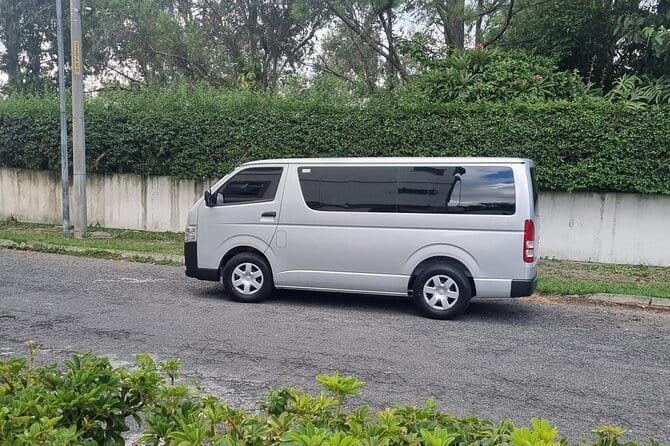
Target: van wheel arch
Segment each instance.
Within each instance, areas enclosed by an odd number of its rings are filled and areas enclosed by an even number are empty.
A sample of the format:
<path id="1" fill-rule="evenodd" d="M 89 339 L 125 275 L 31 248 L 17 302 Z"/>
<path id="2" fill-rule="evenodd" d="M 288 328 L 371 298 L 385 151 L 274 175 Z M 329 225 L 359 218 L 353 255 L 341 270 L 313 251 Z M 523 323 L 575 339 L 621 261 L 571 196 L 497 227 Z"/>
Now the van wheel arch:
<path id="1" fill-rule="evenodd" d="M 476 289 L 472 274 L 466 266 L 460 261 L 448 256 L 436 256 L 424 260 L 416 266 L 411 275 L 408 284 L 408 295 L 412 296 L 413 293 L 414 281 L 427 267 L 437 265 L 449 265 L 459 269 L 465 274 L 469 281 L 472 288 L 473 296 L 476 296 Z"/>
<path id="2" fill-rule="evenodd" d="M 259 250 L 249 246 L 240 246 L 232 249 L 225 254 L 220 263 L 219 267 L 219 271 L 220 277 L 222 270 L 231 258 L 232 259 L 235 255 L 242 253 L 253 253 L 259 256 L 266 262 L 270 269 L 272 274 L 272 266 L 268 258 Z"/>

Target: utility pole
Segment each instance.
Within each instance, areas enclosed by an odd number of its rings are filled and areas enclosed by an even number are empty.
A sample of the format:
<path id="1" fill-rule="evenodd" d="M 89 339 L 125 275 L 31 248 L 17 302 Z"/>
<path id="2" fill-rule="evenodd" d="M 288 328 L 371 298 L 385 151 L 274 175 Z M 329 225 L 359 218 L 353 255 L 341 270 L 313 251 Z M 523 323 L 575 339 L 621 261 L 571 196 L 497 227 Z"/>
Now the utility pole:
<path id="1" fill-rule="evenodd" d="M 62 206 L 63 232 L 65 237 L 70 237 L 69 197 L 69 175 L 68 164 L 67 124 L 65 96 L 64 67 L 64 51 L 62 17 L 62 0 L 56 0 L 57 16 L 58 56 L 58 71 L 59 91 L 60 113 L 61 161 L 62 202 Z"/>
<path id="2" fill-rule="evenodd" d="M 73 171 L 75 195 L 74 238 L 87 238 L 87 211 L 86 188 L 86 169 L 84 123 L 83 78 L 83 64 L 81 46 L 82 37 L 81 14 L 81 0 L 70 0 L 71 35 L 72 70 L 72 97 L 73 139 Z"/>

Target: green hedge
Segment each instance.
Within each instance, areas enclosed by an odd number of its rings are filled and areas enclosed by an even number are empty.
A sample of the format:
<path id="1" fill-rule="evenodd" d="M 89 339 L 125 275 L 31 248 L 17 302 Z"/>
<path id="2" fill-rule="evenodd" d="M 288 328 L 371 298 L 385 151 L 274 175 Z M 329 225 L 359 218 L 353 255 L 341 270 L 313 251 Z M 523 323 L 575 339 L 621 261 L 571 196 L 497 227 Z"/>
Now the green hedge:
<path id="1" fill-rule="evenodd" d="M 516 156 L 533 158 L 538 165 L 538 181 L 542 189 L 572 191 L 613 191 L 670 194 L 670 107 L 650 107 L 643 110 L 634 110 L 600 101 L 493 104 L 451 104 L 439 106 L 401 106 L 377 101 L 364 106 L 325 103 L 313 100 L 183 89 L 164 92 L 151 90 L 110 94 L 88 101 L 86 108 L 86 145 L 89 171 L 98 173 L 125 172 L 196 179 L 218 177 L 239 163 L 255 159 L 302 156 Z M 59 127 L 57 100 L 19 97 L 0 101 L 0 165 L 36 169 L 59 169 Z"/>
<path id="2" fill-rule="evenodd" d="M 0 361 L 0 444 L 16 446 L 52 445 L 63 446 L 124 445 L 131 418 L 137 422 L 139 438 L 132 444 L 176 446 L 568 446 L 568 439 L 558 439 L 558 430 L 545 420 L 532 419 L 529 427 L 519 427 L 507 419 L 497 423 L 471 416 L 461 418 L 440 412 L 434 401 L 428 401 L 424 407 L 397 405 L 375 412 L 367 406 L 351 408 L 346 399 L 358 395 L 364 383 L 351 376 L 319 375 L 317 379 L 323 389 L 319 394 L 311 394 L 295 388 L 271 389 L 263 399 L 258 410 L 253 412 L 231 406 L 179 381 L 181 362 L 172 358 L 159 363 L 147 354 L 138 355 L 136 365 L 130 369 L 113 367 L 107 358 L 77 354 L 59 365 L 35 366 L 38 344 L 29 342 L 30 356 L 28 360 L 16 357 Z M 595 431 L 596 441 L 579 443 L 584 446 L 640 446 L 635 442 L 620 442 L 625 431 L 618 427 L 601 425 Z M 650 439 L 649 446 L 660 446 L 659 442 Z"/>

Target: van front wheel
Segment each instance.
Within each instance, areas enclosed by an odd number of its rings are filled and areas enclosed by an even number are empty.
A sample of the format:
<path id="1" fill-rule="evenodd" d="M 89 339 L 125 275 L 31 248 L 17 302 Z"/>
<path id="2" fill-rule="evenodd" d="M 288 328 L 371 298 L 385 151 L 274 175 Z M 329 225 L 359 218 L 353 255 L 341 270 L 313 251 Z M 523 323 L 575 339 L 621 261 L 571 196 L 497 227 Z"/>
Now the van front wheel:
<path id="1" fill-rule="evenodd" d="M 427 268 L 416 277 L 413 288 L 413 297 L 417 305 L 426 316 L 435 319 L 449 319 L 454 317 L 466 310 L 472 295 L 472 288 L 468 279 L 461 270 L 450 265 L 434 265 Z"/>
<path id="2" fill-rule="evenodd" d="M 248 303 L 259 302 L 268 298 L 273 290 L 273 282 L 270 267 L 264 259 L 256 254 L 247 252 L 236 255 L 229 260 L 222 269 L 222 279 L 227 293 L 235 300 Z"/>

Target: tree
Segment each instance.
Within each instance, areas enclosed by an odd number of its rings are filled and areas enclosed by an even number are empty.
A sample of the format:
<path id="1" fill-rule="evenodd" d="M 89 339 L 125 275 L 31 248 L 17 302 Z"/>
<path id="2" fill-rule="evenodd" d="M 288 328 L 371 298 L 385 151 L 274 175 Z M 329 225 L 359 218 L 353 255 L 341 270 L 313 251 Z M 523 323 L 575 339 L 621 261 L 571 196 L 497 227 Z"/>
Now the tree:
<path id="1" fill-rule="evenodd" d="M 670 0 L 660 0 L 654 5 L 645 4 L 636 10 L 620 18 L 616 30 L 616 34 L 619 38 L 627 65 L 632 73 L 657 77 L 670 76 Z"/>
<path id="2" fill-rule="evenodd" d="M 91 41 L 95 42 L 93 49 L 102 54 L 107 61 L 100 74 L 111 72 L 109 78 L 122 80 L 131 84 L 143 84 L 148 83 L 165 85 L 183 80 L 194 82 L 204 82 L 217 86 L 230 85 L 234 77 L 232 63 L 229 56 L 217 42 L 196 8 L 195 2 L 191 0 L 97 0 L 94 10 L 90 14 L 98 23 L 97 34 Z M 87 17 L 87 23 L 93 21 Z"/>
<path id="3" fill-rule="evenodd" d="M 374 94 L 380 86 L 380 74 L 383 70 L 381 57 L 357 34 L 350 28 L 339 22 L 333 28 L 328 35 L 326 35 L 321 43 L 321 51 L 315 57 L 314 67 L 321 76 L 332 76 L 343 81 L 346 88 L 360 96 L 364 97 Z M 379 40 L 379 35 L 371 28 L 365 31 Z"/>
<path id="4" fill-rule="evenodd" d="M 608 90 L 619 75 L 623 72 L 629 61 L 627 54 L 631 54 L 621 46 L 620 38 L 615 31 L 621 18 L 638 10 L 640 0 L 614 0 L 606 2 L 599 0 L 519 0 L 518 12 L 510 23 L 507 31 L 497 44 L 501 48 L 519 48 L 533 51 L 537 54 L 554 58 L 562 70 L 577 69 L 581 76 L 590 83 Z"/>
<path id="5" fill-rule="evenodd" d="M 208 83 L 215 86 L 231 88 L 240 85 L 262 89 L 275 87 L 280 77 L 295 70 L 311 52 L 315 34 L 323 22 L 323 6 L 319 1 L 287 0 L 280 2 L 272 0 L 89 0 L 84 2 L 82 14 L 85 35 L 83 51 L 87 75 L 103 86 L 114 85 L 125 87 L 150 83 L 165 85 L 182 81 Z M 46 85 L 54 85 L 56 56 L 54 0 L 0 0 L 0 39 L 6 50 L 0 61 L 0 67 L 9 77 L 7 88 L 13 91 L 37 90 Z M 67 26 L 67 0 L 65 0 L 64 13 Z"/>
<path id="6" fill-rule="evenodd" d="M 231 57 L 238 75 L 262 88 L 275 87 L 280 76 L 290 70 L 295 71 L 311 52 L 316 32 L 320 29 L 324 21 L 324 5 L 320 1 L 288 0 L 281 2 L 266 0 L 202 0 L 200 7 L 203 15 L 203 22 L 214 40 L 222 45 Z"/>
<path id="7" fill-rule="evenodd" d="M 412 12 L 418 19 L 426 24 L 428 30 L 434 29 L 439 36 L 437 39 L 439 47 L 448 48 L 463 49 L 465 45 L 465 0 L 416 0 L 413 4 Z"/>
<path id="8" fill-rule="evenodd" d="M 386 74 L 385 78 L 386 84 L 390 89 L 398 82 L 403 82 L 409 79 L 409 74 L 399 52 L 397 42 L 396 19 L 397 19 L 395 10 L 401 6 L 401 0 L 323 0 L 328 12 L 339 20 L 341 24 L 347 28 L 378 55 L 384 62 Z"/>
<path id="9" fill-rule="evenodd" d="M 0 56 L 0 69 L 6 73 L 8 78 L 4 90 L 11 92 L 28 92 L 39 91 L 54 86 L 47 74 L 55 62 L 55 16 L 55 5 L 50 0 L 0 0 L 0 42 L 5 46 L 5 53 Z"/>

